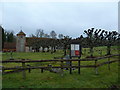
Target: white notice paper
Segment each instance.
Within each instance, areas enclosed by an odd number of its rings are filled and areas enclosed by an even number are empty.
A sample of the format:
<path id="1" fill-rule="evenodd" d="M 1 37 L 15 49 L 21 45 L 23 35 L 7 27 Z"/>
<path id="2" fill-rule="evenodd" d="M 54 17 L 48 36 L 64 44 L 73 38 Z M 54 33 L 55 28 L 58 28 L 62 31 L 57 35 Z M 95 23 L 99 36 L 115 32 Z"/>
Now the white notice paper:
<path id="1" fill-rule="evenodd" d="M 79 50 L 79 44 L 76 44 L 75 46 L 75 50 Z"/>
<path id="2" fill-rule="evenodd" d="M 74 44 L 71 44 L 71 50 L 76 50 L 74 48 Z"/>

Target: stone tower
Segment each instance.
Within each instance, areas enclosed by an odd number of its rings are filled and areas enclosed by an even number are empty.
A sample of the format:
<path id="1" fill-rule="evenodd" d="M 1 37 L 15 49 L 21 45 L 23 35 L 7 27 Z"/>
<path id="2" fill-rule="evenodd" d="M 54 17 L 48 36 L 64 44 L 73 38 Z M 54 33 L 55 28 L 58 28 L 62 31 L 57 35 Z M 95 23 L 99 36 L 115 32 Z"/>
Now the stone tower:
<path id="1" fill-rule="evenodd" d="M 26 37 L 25 38 L 26 34 L 21 30 L 17 35 L 16 46 L 16 51 L 19 52 L 25 52 L 25 49 Z"/>

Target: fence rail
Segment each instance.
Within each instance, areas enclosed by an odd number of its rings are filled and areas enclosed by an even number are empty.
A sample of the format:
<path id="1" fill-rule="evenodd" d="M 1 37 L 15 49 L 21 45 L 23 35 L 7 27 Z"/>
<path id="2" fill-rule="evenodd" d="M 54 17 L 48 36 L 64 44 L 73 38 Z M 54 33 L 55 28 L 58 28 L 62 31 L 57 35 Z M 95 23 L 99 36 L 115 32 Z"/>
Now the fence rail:
<path id="1" fill-rule="evenodd" d="M 25 70 L 29 70 L 30 73 L 31 71 L 31 69 L 41 69 L 42 74 L 44 70 L 48 70 L 50 71 L 55 68 L 60 68 L 62 70 L 65 68 L 69 68 L 70 72 L 71 75 L 72 73 L 72 68 L 78 68 L 78 74 L 80 74 L 80 68 L 95 68 L 95 73 L 98 74 L 98 67 L 102 66 L 106 64 L 108 64 L 109 71 L 110 69 L 110 65 L 111 63 L 120 61 L 120 59 L 116 60 L 109 61 L 111 60 L 109 59 L 116 56 L 120 56 L 120 55 L 116 54 L 117 55 L 112 55 L 101 57 L 93 58 L 79 59 L 72 59 L 66 60 L 62 59 L 48 60 L 24 60 L 26 59 L 18 60 L 8 60 L 0 62 L 1 63 L 22 63 L 22 66 L 16 67 L 7 68 L 5 67 L 2 68 L 3 74 L 10 73 L 8 72 L 3 72 L 6 70 L 14 70 L 9 72 L 11 73 L 12 72 L 24 71 L 23 72 L 23 78 L 25 79 L 26 77 Z M 26 66 L 25 63 L 33 63 L 35 62 L 61 62 L 60 65 L 61 66 L 37 66 L 39 67 L 33 66 Z M 95 61 L 94 65 L 81 65 L 81 61 Z M 98 64 L 97 62 L 98 60 L 107 59 L 108 57 L 108 61 L 101 63 Z M 63 62 L 67 62 L 65 61 L 69 61 L 69 65 L 66 65 L 66 67 L 63 63 Z M 73 62 L 78 62 L 78 65 L 74 66 L 73 65 L 72 61 Z"/>
<path id="2" fill-rule="evenodd" d="M 24 63 L 37 62 L 50 62 L 54 61 L 55 62 L 68 61 L 92 61 L 99 60 L 107 58 L 110 58 L 114 56 L 120 56 L 117 54 L 113 55 L 112 55 L 101 57 L 93 58 L 79 59 L 67 59 L 69 60 L 64 59 L 60 60 L 62 59 L 49 60 L 24 60 L 26 59 L 18 60 L 10 60 L 0 61 L 1 64 L 1 62 L 4 63 L 13 63 L 13 62 L 17 63 L 26 62 Z"/>

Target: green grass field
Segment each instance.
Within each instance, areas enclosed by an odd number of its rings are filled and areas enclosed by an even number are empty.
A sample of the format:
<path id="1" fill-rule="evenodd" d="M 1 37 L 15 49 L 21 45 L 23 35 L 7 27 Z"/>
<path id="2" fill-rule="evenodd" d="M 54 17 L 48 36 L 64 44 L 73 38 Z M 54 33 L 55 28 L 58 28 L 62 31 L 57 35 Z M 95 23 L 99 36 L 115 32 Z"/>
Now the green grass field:
<path id="1" fill-rule="evenodd" d="M 61 74 L 57 73 L 53 73 L 48 71 L 44 71 L 44 73 L 41 73 L 40 69 L 35 69 L 30 72 L 32 73 L 28 73 L 28 71 L 26 71 L 26 79 L 22 79 L 22 72 L 16 73 L 7 74 L 2 76 L 2 84 L 3 88 L 106 88 L 116 85 L 120 88 L 120 84 L 118 82 L 118 62 L 110 64 L 111 70 L 108 70 L 108 65 L 105 65 L 98 68 L 98 75 L 95 74 L 95 69 L 93 68 L 81 68 L 81 73 L 79 76 L 77 69 L 75 70 L 73 70 L 72 74 L 69 74 L 69 70 L 64 70 L 63 77 Z M 46 53 L 13 53 L 13 58 L 18 59 L 23 59 L 21 58 L 28 59 L 37 60 L 52 59 L 55 57 L 59 57 L 63 55 L 63 53 L 62 51 L 58 51 L 54 54 L 52 54 L 48 52 Z M 106 53 L 106 47 L 96 47 L 98 48 L 94 48 L 94 56 L 104 56 Z M 15 63 L 6 63 L 8 64 L 3 64 L 4 67 L 8 67 L 21 66 L 21 64 Z M 2 56 L 2 60 L 6 60 L 10 58 L 10 53 L 3 53 Z M 88 61 L 84 62 L 81 62 L 82 65 L 93 65 L 94 63 L 94 61 Z M 87 51 L 85 54 L 83 48 L 83 54 L 81 58 L 84 58 L 89 55 L 88 50 L 90 49 L 86 49 Z M 118 53 L 117 49 L 113 49 L 116 47 L 112 47 L 112 54 L 116 54 Z M 37 66 L 41 65 L 41 63 L 28 63 L 34 66 L 36 65 Z M 96 51 L 98 50 L 103 50 L 102 55 L 98 54 L 100 53 Z M 103 61 L 107 61 L 107 59 L 103 59 L 105 60 L 101 60 L 97 63 L 105 62 Z M 119 58 L 117 57 L 113 58 L 109 59 L 111 60 L 115 60 Z M 60 63 L 55 63 L 55 65 L 59 64 Z M 73 63 L 76 64 L 78 63 Z"/>

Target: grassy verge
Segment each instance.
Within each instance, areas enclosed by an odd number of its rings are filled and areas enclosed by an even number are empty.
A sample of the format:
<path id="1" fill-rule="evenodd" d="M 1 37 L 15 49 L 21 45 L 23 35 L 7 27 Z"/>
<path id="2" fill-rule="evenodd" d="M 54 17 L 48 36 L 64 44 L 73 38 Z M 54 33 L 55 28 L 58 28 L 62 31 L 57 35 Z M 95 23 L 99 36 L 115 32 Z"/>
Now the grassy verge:
<path id="1" fill-rule="evenodd" d="M 95 73 L 94 69 L 90 68 L 83 68 L 82 67 L 81 72 L 80 76 L 77 72 L 77 70 L 74 70 L 72 74 L 70 76 L 69 71 L 65 71 L 63 76 L 60 74 L 53 73 L 46 71 L 43 73 L 41 73 L 39 69 L 37 70 L 32 70 L 31 74 L 30 72 L 29 74 L 28 71 L 26 71 L 27 75 L 26 80 L 22 79 L 22 72 L 18 73 L 9 74 L 7 75 L 3 75 L 3 88 L 107 88 L 114 84 L 115 83 L 117 83 L 118 77 L 118 69 L 117 63 L 113 63 L 112 65 L 111 63 L 111 70 L 109 71 L 107 67 L 107 65 L 103 66 L 98 69 L 99 75 L 95 75 Z"/>
<path id="2" fill-rule="evenodd" d="M 77 71 L 77 69 L 73 70 L 72 74 L 69 74 L 69 70 L 65 70 L 63 74 L 63 76 L 61 76 L 61 74 L 52 73 L 48 71 L 44 71 L 44 73 L 42 73 L 41 74 L 40 69 L 32 70 L 31 74 L 30 72 L 29 74 L 27 70 L 26 73 L 26 79 L 22 79 L 22 72 L 9 74 L 3 75 L 2 82 L 3 80 L 3 88 L 106 88 L 110 87 L 115 84 L 116 85 L 120 86 L 120 85 L 118 82 L 118 62 L 110 64 L 111 70 L 108 70 L 108 65 L 104 65 L 104 66 L 98 68 L 98 75 L 95 74 L 95 69 L 93 68 L 81 68 L 81 74 L 79 75 Z M 58 57 L 63 55 L 63 53 L 62 51 L 58 51 L 54 54 L 48 53 L 13 53 L 13 57 L 16 59 L 20 59 L 20 58 L 36 60 L 47 59 L 53 59 L 54 57 Z M 93 49 L 97 50 L 94 52 L 94 56 L 102 56 L 96 51 L 101 50 L 102 50 L 102 55 L 104 56 L 106 53 L 106 47 L 98 47 Z M 15 63 L 10 63 L 6 64 L 4 64 L 2 65 L 6 67 L 21 66 L 21 64 Z M 84 61 L 86 62 L 81 62 L 82 65 L 94 65 L 94 61 Z M 10 55 L 10 53 L 3 53 L 3 60 L 9 59 Z M 83 54 L 81 58 L 84 58 L 89 55 L 89 50 L 87 47 L 87 51 L 85 54 L 83 51 Z M 112 54 L 117 54 L 117 50 L 113 47 Z M 38 66 L 42 64 L 40 63 L 31 63 L 31 65 L 35 65 Z M 101 63 L 107 61 L 107 59 L 102 60 L 98 61 L 98 63 Z M 119 58 L 117 57 L 113 57 L 115 58 L 111 58 L 110 60 L 114 60 Z M 54 63 L 54 65 L 60 64 L 58 63 Z M 78 63 L 73 63 L 76 64 Z M 84 52 L 84 49 L 83 50 Z"/>

